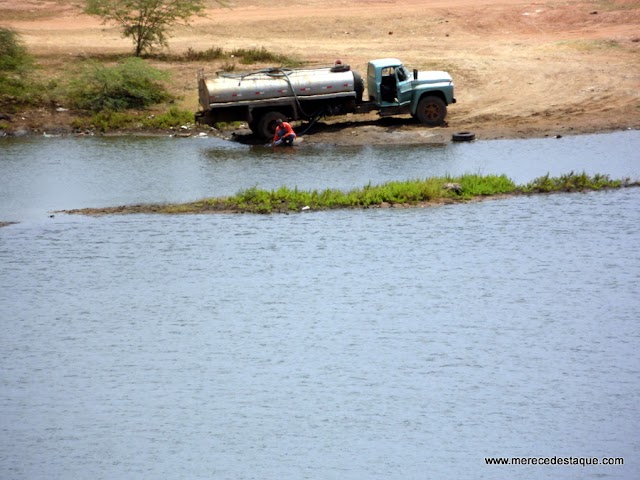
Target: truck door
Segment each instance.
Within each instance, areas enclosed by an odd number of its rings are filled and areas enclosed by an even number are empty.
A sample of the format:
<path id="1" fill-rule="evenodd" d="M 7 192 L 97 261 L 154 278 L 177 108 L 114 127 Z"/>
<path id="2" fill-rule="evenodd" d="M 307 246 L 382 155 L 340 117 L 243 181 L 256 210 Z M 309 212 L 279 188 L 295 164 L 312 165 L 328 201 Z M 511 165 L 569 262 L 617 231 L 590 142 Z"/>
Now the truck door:
<path id="1" fill-rule="evenodd" d="M 407 69 L 403 66 L 396 67 L 397 95 L 398 105 L 403 105 L 408 103 L 411 101 L 412 91 L 412 80 L 410 75 Z"/>
<path id="2" fill-rule="evenodd" d="M 397 80 L 394 67 L 388 66 L 381 69 L 380 92 L 380 103 L 393 104 L 397 104 Z"/>

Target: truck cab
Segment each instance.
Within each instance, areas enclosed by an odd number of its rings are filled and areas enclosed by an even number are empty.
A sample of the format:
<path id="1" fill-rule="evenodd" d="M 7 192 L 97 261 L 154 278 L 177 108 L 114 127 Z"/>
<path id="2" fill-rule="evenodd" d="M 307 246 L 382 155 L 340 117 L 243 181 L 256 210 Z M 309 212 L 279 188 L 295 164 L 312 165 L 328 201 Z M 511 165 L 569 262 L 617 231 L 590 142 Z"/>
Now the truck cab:
<path id="1" fill-rule="evenodd" d="M 367 79 L 367 88 L 370 102 L 374 104 L 379 111 L 380 116 L 386 116 L 409 113 L 424 124 L 431 126 L 437 126 L 443 124 L 447 111 L 447 105 L 457 102 L 454 96 L 454 85 L 451 77 L 447 72 L 437 71 L 419 72 L 414 69 L 412 73 L 404 66 L 400 60 L 393 58 L 385 58 L 368 62 Z"/>

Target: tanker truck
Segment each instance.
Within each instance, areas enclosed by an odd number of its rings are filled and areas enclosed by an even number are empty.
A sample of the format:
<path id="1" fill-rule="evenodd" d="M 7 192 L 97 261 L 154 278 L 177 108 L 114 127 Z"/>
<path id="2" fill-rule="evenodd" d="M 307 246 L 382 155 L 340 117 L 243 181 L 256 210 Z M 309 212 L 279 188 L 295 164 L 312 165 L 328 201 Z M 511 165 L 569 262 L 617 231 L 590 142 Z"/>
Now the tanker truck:
<path id="1" fill-rule="evenodd" d="M 312 123 L 321 117 L 377 111 L 381 117 L 397 115 L 411 115 L 426 126 L 438 126 L 443 124 L 449 104 L 456 103 L 453 80 L 446 71 L 409 71 L 399 59 L 385 58 L 368 62 L 365 93 L 365 81 L 356 71 L 338 61 L 333 66 L 301 69 L 269 68 L 247 73 L 219 73 L 210 77 L 199 71 L 198 85 L 200 109 L 196 114 L 196 122 L 213 126 L 220 122 L 242 121 L 247 123 L 254 134 L 264 139 L 271 139 L 277 120 L 305 120 Z"/>

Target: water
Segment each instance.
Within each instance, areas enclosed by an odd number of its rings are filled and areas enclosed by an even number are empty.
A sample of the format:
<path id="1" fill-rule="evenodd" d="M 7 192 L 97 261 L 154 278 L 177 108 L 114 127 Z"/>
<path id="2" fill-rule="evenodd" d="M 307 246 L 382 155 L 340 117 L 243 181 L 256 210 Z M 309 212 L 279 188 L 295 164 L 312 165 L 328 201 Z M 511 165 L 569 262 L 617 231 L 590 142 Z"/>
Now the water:
<path id="1" fill-rule="evenodd" d="M 284 185 L 304 189 L 323 189 L 329 187 L 343 189 L 360 188 L 369 182 L 380 183 L 391 180 L 403 180 L 437 175 L 471 173 L 506 174 L 518 183 L 525 183 L 545 174 L 560 175 L 575 170 L 590 173 L 607 173 L 615 177 L 640 177 L 639 155 L 640 131 L 627 131 L 610 134 L 514 141 L 504 140 L 433 146 L 341 147 L 304 145 L 291 151 L 241 145 L 214 138 L 35 138 L 0 139 L 0 221 L 46 218 L 49 210 L 110 206 L 119 204 L 192 201 L 205 197 L 235 194 L 241 189 L 256 186 L 269 189 Z"/>
<path id="2" fill-rule="evenodd" d="M 152 140 L 141 140 L 131 152 L 134 169 L 120 156 L 125 148 L 109 138 L 102 149 L 81 143 L 64 157 L 35 154 L 44 145 L 26 141 L 30 156 L 10 156 L 12 187 L 52 173 L 51 180 L 18 195 L 1 180 L 4 210 L 11 203 L 21 223 L 0 229 L 0 316 L 5 330 L 1 337 L 0 440 L 0 479 L 52 478 L 379 479 L 463 478 L 476 479 L 637 478 L 639 453 L 640 293 L 640 192 L 636 190 L 530 197 L 427 209 L 316 212 L 311 214 L 262 216 L 230 215 L 90 217 L 47 216 L 46 209 L 122 203 L 210 195 L 207 186 L 223 193 L 259 183 L 346 185 L 431 174 L 435 171 L 495 170 L 500 162 L 517 181 L 530 181 L 532 171 L 563 173 L 572 169 L 634 176 L 640 169 L 637 157 L 602 157 L 608 136 L 571 139 L 589 150 L 568 159 L 564 139 L 516 143 L 486 143 L 430 149 L 411 148 L 395 158 L 391 149 L 356 149 L 340 161 L 341 149 L 331 149 L 322 175 L 307 152 L 300 161 L 310 173 L 265 151 L 232 146 L 161 141 L 151 162 Z M 484 459 L 488 457 L 624 457 L 624 466 L 487 466 Z M 539 166 L 511 156 L 513 149 L 538 158 Z M 121 182 L 148 183 L 131 193 Z M 75 145 L 70 139 L 53 139 L 61 145 Z M 418 164 L 418 152 L 430 159 Z"/>

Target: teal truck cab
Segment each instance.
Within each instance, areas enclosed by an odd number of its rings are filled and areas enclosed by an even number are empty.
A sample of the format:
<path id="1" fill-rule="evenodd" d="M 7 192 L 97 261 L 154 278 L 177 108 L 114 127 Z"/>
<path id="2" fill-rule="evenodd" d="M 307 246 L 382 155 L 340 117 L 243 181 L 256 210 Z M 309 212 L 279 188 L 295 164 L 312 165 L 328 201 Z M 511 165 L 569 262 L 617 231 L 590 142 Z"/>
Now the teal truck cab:
<path id="1" fill-rule="evenodd" d="M 214 77 L 199 73 L 199 87 L 200 109 L 196 114 L 196 121 L 213 126 L 219 122 L 244 121 L 256 135 L 265 139 L 271 139 L 278 120 L 308 120 L 312 122 L 321 117 L 377 111 L 380 116 L 409 114 L 428 127 L 442 125 L 447 114 L 447 106 L 455 102 L 453 81 L 448 73 L 440 71 L 410 71 L 396 58 L 386 58 L 369 61 L 367 70 L 365 95 L 365 82 L 359 73 L 338 61 L 331 67 L 292 69 L 278 67 L 243 73 L 219 73 Z"/>
<path id="2" fill-rule="evenodd" d="M 356 111 L 367 111 L 378 110 L 380 116 L 387 116 L 405 114 L 410 114 L 424 124 L 430 126 L 437 126 L 443 123 L 447 113 L 447 105 L 456 103 L 453 80 L 447 72 L 439 71 L 409 71 L 400 60 L 393 58 L 385 58 L 368 62 L 367 78 L 368 102 L 363 102 Z"/>

